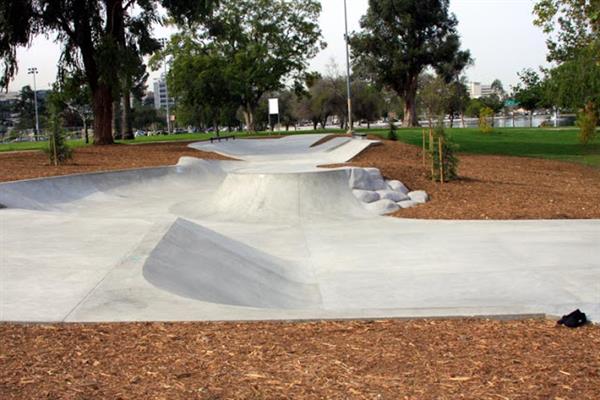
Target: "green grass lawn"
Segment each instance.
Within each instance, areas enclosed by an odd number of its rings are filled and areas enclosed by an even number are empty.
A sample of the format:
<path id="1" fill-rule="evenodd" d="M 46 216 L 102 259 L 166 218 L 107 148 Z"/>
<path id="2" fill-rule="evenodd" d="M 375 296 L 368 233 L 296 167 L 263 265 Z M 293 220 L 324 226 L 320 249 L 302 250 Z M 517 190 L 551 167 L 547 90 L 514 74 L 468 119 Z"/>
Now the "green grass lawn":
<path id="1" fill-rule="evenodd" d="M 591 143 L 586 146 L 581 145 L 578 141 L 578 128 L 500 128 L 490 134 L 484 134 L 475 128 L 455 128 L 447 129 L 447 133 L 457 145 L 460 153 L 519 156 L 543 158 L 574 162 L 600 167 L 600 135 Z M 172 141 L 180 141 L 207 140 L 215 134 L 209 133 L 189 133 L 176 135 L 139 137 L 133 140 L 119 142 L 127 144 L 139 144 Z M 39 150 L 45 146 L 46 142 L 21 142 L 17 143 L 0 144 L 0 152 L 27 150 Z M 404 142 L 420 146 L 422 142 L 422 131 L 419 127 L 415 129 L 398 129 L 398 139 Z M 330 133 L 343 133 L 338 129 L 326 129 L 328 130 L 289 131 L 275 132 L 275 134 Z M 386 138 L 388 131 L 384 129 L 359 130 Z M 273 132 L 261 132 L 250 135 L 234 132 L 237 137 L 252 137 L 273 135 Z M 86 146 L 81 140 L 68 141 L 74 147 Z M 222 135 L 230 134 L 223 131 Z"/>
<path id="2" fill-rule="evenodd" d="M 552 159 L 574 162 L 600 167 L 600 135 L 591 143 L 585 146 L 580 144 L 578 140 L 578 129 L 528 128 L 509 128 L 497 129 L 494 133 L 484 134 L 475 128 L 456 128 L 447 130 L 448 136 L 457 144 L 459 153 L 518 156 Z M 420 146 L 422 145 L 422 129 L 400 129 L 397 134 L 400 141 Z M 380 132 L 382 136 L 387 137 L 387 131 Z"/>

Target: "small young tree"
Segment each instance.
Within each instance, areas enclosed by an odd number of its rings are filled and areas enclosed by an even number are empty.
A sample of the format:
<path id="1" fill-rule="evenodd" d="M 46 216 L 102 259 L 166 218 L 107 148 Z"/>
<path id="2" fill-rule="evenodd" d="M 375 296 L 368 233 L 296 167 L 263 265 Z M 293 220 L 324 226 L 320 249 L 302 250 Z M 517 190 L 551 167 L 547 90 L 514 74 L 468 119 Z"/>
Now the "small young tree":
<path id="1" fill-rule="evenodd" d="M 459 161 L 455 154 L 457 146 L 446 133 L 442 125 L 438 125 L 434 131 L 432 138 L 433 138 L 433 142 L 430 148 L 430 155 L 432 162 L 432 180 L 447 182 L 458 178 L 458 169 Z"/>
<path id="2" fill-rule="evenodd" d="M 389 126 L 388 139 L 392 141 L 396 141 L 398 140 L 397 133 L 397 129 L 394 123 L 393 122 L 389 122 Z"/>
<path id="3" fill-rule="evenodd" d="M 65 138 L 59 113 L 56 107 L 52 107 L 49 123 L 49 127 L 50 129 L 48 137 L 48 145 L 44 148 L 44 152 L 48 155 L 50 163 L 56 166 L 64 163 L 72 158 L 72 150 L 68 145 Z"/>
<path id="4" fill-rule="evenodd" d="M 491 108 L 487 107 L 483 107 L 480 111 L 479 116 L 479 127 L 481 132 L 487 134 L 491 133 L 493 130 L 493 126 L 491 125 L 489 120 L 494 117 L 494 112 Z"/>

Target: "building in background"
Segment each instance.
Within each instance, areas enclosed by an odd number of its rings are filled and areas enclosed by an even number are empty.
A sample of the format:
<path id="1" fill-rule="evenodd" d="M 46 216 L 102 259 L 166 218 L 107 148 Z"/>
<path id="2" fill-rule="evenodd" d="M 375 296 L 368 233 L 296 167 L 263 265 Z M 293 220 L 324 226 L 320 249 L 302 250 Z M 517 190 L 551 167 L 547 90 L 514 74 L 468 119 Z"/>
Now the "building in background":
<path id="1" fill-rule="evenodd" d="M 154 81 L 154 107 L 157 109 L 166 109 L 167 103 L 167 86 L 164 77 L 162 77 Z M 171 96 L 169 99 L 169 108 L 173 107 L 175 104 L 174 100 Z"/>
<path id="2" fill-rule="evenodd" d="M 468 88 L 469 90 L 469 94 L 471 98 L 477 98 L 486 97 L 492 95 L 494 92 L 491 86 L 492 85 L 486 85 L 479 82 L 470 82 Z"/>

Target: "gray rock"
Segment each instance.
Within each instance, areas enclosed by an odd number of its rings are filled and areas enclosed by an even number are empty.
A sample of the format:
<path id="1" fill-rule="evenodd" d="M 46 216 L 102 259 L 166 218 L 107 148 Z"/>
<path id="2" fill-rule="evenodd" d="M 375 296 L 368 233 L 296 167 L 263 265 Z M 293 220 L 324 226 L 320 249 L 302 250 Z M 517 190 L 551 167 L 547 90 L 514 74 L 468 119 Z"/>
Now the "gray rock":
<path id="1" fill-rule="evenodd" d="M 381 215 L 388 214 L 396 211 L 401 208 L 394 202 L 388 199 L 383 199 L 378 201 L 376 201 L 365 205 L 365 208 L 371 212 Z"/>
<path id="2" fill-rule="evenodd" d="M 386 181 L 387 185 L 389 186 L 391 190 L 402 193 L 402 194 L 407 195 L 410 191 L 403 183 L 397 180 L 388 180 L 390 181 Z"/>
<path id="3" fill-rule="evenodd" d="M 408 193 L 408 197 L 412 200 L 418 203 L 423 204 L 427 202 L 429 198 L 427 193 L 425 191 L 421 190 L 416 190 L 418 191 L 413 191 Z"/>
<path id="4" fill-rule="evenodd" d="M 421 204 L 414 201 L 409 199 L 410 200 L 406 200 L 398 202 L 397 203 L 397 204 L 400 208 L 405 209 L 413 207 L 418 205 Z"/>
<path id="5" fill-rule="evenodd" d="M 373 191 L 354 189 L 352 191 L 355 197 L 359 200 L 365 203 L 372 203 L 372 202 L 380 200 L 380 196 L 377 192 Z"/>
<path id="6" fill-rule="evenodd" d="M 374 191 L 387 189 L 387 186 L 381 176 L 377 176 L 372 172 L 367 171 L 366 169 L 360 168 L 352 168 L 351 173 L 350 171 L 349 185 L 351 189 L 356 189 Z"/>
<path id="7" fill-rule="evenodd" d="M 382 199 L 388 199 L 397 202 L 409 199 L 405 194 L 392 190 L 379 190 L 376 192 L 380 197 Z"/>

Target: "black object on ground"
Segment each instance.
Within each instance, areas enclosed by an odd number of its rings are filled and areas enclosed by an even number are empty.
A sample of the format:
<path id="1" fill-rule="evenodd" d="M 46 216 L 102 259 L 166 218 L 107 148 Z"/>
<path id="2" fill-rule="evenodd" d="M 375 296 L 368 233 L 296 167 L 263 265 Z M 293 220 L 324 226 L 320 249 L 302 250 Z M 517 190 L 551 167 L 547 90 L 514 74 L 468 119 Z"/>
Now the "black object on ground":
<path id="1" fill-rule="evenodd" d="M 584 325 L 587 323 L 587 319 L 586 314 L 577 309 L 569 314 L 562 317 L 557 323 L 557 324 L 566 326 L 572 328 L 576 328 Z"/>

